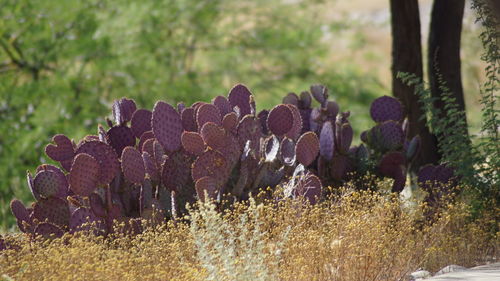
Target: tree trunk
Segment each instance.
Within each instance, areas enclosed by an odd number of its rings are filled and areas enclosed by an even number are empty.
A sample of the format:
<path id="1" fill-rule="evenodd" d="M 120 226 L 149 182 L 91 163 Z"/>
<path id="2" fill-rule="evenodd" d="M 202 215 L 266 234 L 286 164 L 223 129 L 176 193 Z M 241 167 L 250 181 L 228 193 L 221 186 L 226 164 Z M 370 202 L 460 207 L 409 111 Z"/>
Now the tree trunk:
<path id="1" fill-rule="evenodd" d="M 465 105 L 462 85 L 461 74 L 460 45 L 462 26 L 462 22 L 465 4 L 465 0 L 434 0 L 431 18 L 428 46 L 428 68 L 429 80 L 433 97 L 437 98 L 435 106 L 443 111 L 444 109 L 444 104 L 440 98 L 442 92 L 439 88 L 440 84 L 438 78 L 441 75 L 446 86 L 452 93 L 459 107 L 464 113 L 462 117 L 466 125 Z"/>
<path id="2" fill-rule="evenodd" d="M 418 134 L 421 138 L 421 151 L 412 166 L 412 171 L 417 171 L 420 166 L 429 163 L 437 163 L 440 158 L 437 147 L 437 138 L 431 134 L 426 126 L 426 120 L 419 120 L 423 114 L 417 97 L 414 93 L 414 87 L 410 87 L 403 83 L 397 77 L 398 72 L 406 72 L 417 75 L 423 79 L 423 69 L 421 39 L 419 11 L 418 0 L 390 0 L 391 14 L 392 42 L 392 87 L 393 95 L 398 98 L 403 102 L 408 118 L 410 126 L 409 135 L 410 138 Z"/>

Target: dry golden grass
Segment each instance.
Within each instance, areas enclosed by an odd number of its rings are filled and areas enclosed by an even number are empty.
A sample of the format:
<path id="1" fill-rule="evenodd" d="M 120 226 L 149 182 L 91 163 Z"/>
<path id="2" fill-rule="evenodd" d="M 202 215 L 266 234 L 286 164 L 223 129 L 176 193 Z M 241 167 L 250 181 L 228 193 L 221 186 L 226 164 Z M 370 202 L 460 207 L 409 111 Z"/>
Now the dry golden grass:
<path id="1" fill-rule="evenodd" d="M 468 210 L 461 204 L 450 205 L 440 219 L 431 226 L 420 223 L 422 210 L 406 209 L 399 199 L 366 192 L 345 192 L 324 203 L 314 206 L 304 206 L 298 201 L 286 201 L 278 203 L 258 201 L 236 205 L 233 210 L 220 214 L 212 204 L 202 205 L 191 211 L 190 224 L 181 222 L 169 223 L 166 227 L 151 229 L 136 237 L 116 237 L 112 239 L 84 236 L 68 236 L 52 241 L 28 241 L 18 234 L 6 238 L 21 247 L 18 251 L 10 250 L 0 253 L 0 276 L 17 280 L 403 280 L 406 275 L 420 267 L 435 271 L 448 264 L 475 265 L 498 256 L 499 236 L 491 233 L 486 226 L 499 223 L 494 221 L 468 222 Z"/>

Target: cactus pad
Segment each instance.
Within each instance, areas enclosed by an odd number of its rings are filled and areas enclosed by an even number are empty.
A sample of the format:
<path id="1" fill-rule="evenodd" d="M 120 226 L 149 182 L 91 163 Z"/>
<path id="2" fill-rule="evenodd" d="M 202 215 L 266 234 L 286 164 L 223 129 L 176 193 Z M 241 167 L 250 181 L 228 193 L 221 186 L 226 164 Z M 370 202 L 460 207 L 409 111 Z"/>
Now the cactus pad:
<path id="1" fill-rule="evenodd" d="M 154 156 L 155 152 L 155 145 L 154 145 L 157 140 L 153 138 L 151 139 L 146 140 L 142 146 L 142 152 L 146 152 L 150 154 L 152 156 Z"/>
<path id="2" fill-rule="evenodd" d="M 227 114 L 226 114 L 223 119 L 222 122 L 222 126 L 229 132 L 235 132 L 239 121 L 237 116 L 236 113 L 232 112 L 231 112 Z"/>
<path id="3" fill-rule="evenodd" d="M 286 136 L 294 140 L 298 140 L 297 139 L 300 135 L 302 130 L 303 124 L 299 109 L 296 106 L 292 105 L 287 105 L 287 106 L 290 110 L 292 112 L 293 118 L 293 123 L 292 127 L 286 134 Z"/>
<path id="4" fill-rule="evenodd" d="M 268 162 L 272 162 L 277 158 L 280 148 L 280 144 L 278 138 L 273 135 L 265 139 L 264 143 L 265 161 Z"/>
<path id="5" fill-rule="evenodd" d="M 238 123 L 237 133 L 239 144 L 242 149 L 246 146 L 248 140 L 250 142 L 250 149 L 256 153 L 259 153 L 260 139 L 262 135 L 261 127 L 259 121 L 251 115 L 247 115 Z"/>
<path id="6" fill-rule="evenodd" d="M 393 150 L 397 149 L 403 145 L 404 139 L 404 133 L 401 127 L 398 122 L 392 121 L 388 121 L 379 125 L 379 130 L 382 143 L 382 147 L 387 150 Z"/>
<path id="7" fill-rule="evenodd" d="M 120 126 L 115 126 L 110 129 L 106 134 L 106 138 L 107 142 L 115 151 L 117 155 L 121 155 L 124 148 L 128 146 L 135 146 L 136 142 L 135 136 L 130 128 L 121 124 Z"/>
<path id="8" fill-rule="evenodd" d="M 219 125 L 221 124 L 221 118 L 222 120 L 221 114 L 219 110 L 215 105 L 211 104 L 202 104 L 198 109 L 196 113 L 196 119 L 198 128 L 202 128 L 204 124 L 208 122 L 212 122 Z"/>
<path id="9" fill-rule="evenodd" d="M 116 100 L 113 104 L 112 110 L 115 122 L 120 125 L 131 120 L 134 112 L 136 111 L 136 105 L 134 101 L 129 99 L 123 98 L 119 100 Z"/>
<path id="10" fill-rule="evenodd" d="M 379 123 L 384 122 L 389 120 L 398 121 L 403 120 L 403 108 L 401 103 L 395 98 L 388 96 L 383 96 L 374 100 L 371 105 L 370 110 L 370 114 L 373 120 Z"/>
<path id="11" fill-rule="evenodd" d="M 293 193 L 294 197 L 302 196 L 308 200 L 310 204 L 315 204 L 321 196 L 322 186 L 320 179 L 316 176 L 312 174 L 308 174 L 301 177 L 297 183 L 297 186 L 294 188 Z"/>
<path id="12" fill-rule="evenodd" d="M 184 130 L 189 131 L 193 131 L 193 132 L 198 130 L 197 124 L 196 122 L 195 109 L 191 107 L 187 107 L 182 111 L 181 118 L 182 125 L 184 129 Z"/>
<path id="13" fill-rule="evenodd" d="M 55 197 L 51 197 L 49 198 L 40 200 L 34 204 L 33 212 L 33 216 L 41 222 L 47 221 L 56 225 L 62 227 L 68 226 L 69 223 L 70 213 L 68 205 L 66 201 L 62 199 Z"/>
<path id="14" fill-rule="evenodd" d="M 308 108 L 310 107 L 312 102 L 312 98 L 311 94 L 307 91 L 302 91 L 300 95 L 299 104 L 297 107 L 300 108 Z"/>
<path id="15" fill-rule="evenodd" d="M 98 235 L 98 234 L 106 232 L 106 227 L 103 221 L 99 218 L 88 208 L 80 207 L 73 212 L 71 216 L 69 226 L 71 233 L 74 233 L 80 231 L 88 231 L 93 230 L 94 234 Z"/>
<path id="16" fill-rule="evenodd" d="M 297 159 L 297 161 L 306 166 L 310 165 L 316 158 L 318 154 L 319 150 L 319 140 L 314 132 L 307 132 L 302 135 L 298 140 L 295 148 L 295 152 Z"/>
<path id="17" fill-rule="evenodd" d="M 45 238 L 57 238 L 62 237 L 64 233 L 62 229 L 51 223 L 45 222 L 37 225 L 35 229 L 34 228 L 34 233 Z"/>
<path id="18" fill-rule="evenodd" d="M 347 153 L 348 152 L 353 139 L 353 130 L 349 123 L 345 123 L 341 125 L 340 134 L 338 137 L 339 139 L 339 145 L 338 149 L 343 153 Z"/>
<path id="19" fill-rule="evenodd" d="M 99 164 L 99 174 L 97 183 L 104 185 L 109 184 L 115 177 L 118 173 L 120 169 L 120 164 L 116 153 L 111 146 L 99 141 L 86 141 L 79 145 L 76 151 L 77 154 L 82 153 L 88 154 L 97 160 Z"/>
<path id="20" fill-rule="evenodd" d="M 213 149 L 221 151 L 224 149 L 226 137 L 225 131 L 223 128 L 216 124 L 212 122 L 209 122 L 204 124 L 200 131 L 201 136 L 206 144 Z"/>
<path id="21" fill-rule="evenodd" d="M 155 104 L 153 111 L 152 124 L 153 132 L 155 136 L 161 144 L 166 150 L 170 152 L 178 150 L 181 146 L 181 135 L 183 131 L 183 127 L 180 115 L 172 106 L 164 102 L 160 101 Z M 186 112 L 186 108 L 183 112 Z"/>
<path id="22" fill-rule="evenodd" d="M 181 136 L 181 142 L 184 149 L 185 150 L 190 153 L 194 155 L 200 155 L 205 149 L 205 144 L 200 134 L 195 132 L 184 131 L 182 135 Z"/>
<path id="23" fill-rule="evenodd" d="M 75 153 L 72 141 L 64 135 L 58 134 L 53 137 L 52 140 L 55 144 L 48 144 L 45 148 L 45 153 L 52 159 L 61 163 L 61 164 L 65 170 L 69 171 L 73 157 L 74 157 Z"/>
<path id="24" fill-rule="evenodd" d="M 154 139 L 154 135 L 152 131 L 147 131 L 143 133 L 140 138 L 137 147 L 141 152 L 143 151 L 143 147 L 145 142 L 150 139 Z"/>
<path id="25" fill-rule="evenodd" d="M 132 117 L 131 122 L 131 129 L 135 137 L 139 139 L 142 135 L 145 132 L 150 131 L 152 130 L 151 126 L 152 112 L 148 110 L 144 109 L 140 109 L 135 111 Z"/>
<path id="26" fill-rule="evenodd" d="M 332 158 L 334 154 L 335 147 L 333 126 L 331 122 L 329 121 L 328 121 L 324 123 L 323 124 L 320 134 L 320 153 L 322 157 L 328 161 L 330 161 Z"/>
<path id="27" fill-rule="evenodd" d="M 292 166 L 295 164 L 296 156 L 295 144 L 292 139 L 287 138 L 283 138 L 281 142 L 280 148 L 280 155 L 282 160 L 284 164 L 288 166 Z"/>
<path id="28" fill-rule="evenodd" d="M 54 172 L 58 178 L 58 180 L 61 184 L 59 186 L 59 191 L 54 195 L 61 198 L 65 198 L 68 196 L 68 192 L 69 184 L 66 176 L 62 171 L 62 170 L 57 167 L 53 165 L 47 164 L 43 164 L 38 167 L 37 168 L 37 173 L 44 170 Z"/>
<path id="29" fill-rule="evenodd" d="M 34 181 L 34 185 L 35 191 L 43 197 L 47 198 L 51 196 L 55 196 L 60 190 L 65 188 L 66 182 L 62 181 L 58 174 L 52 171 L 46 170 L 42 170 L 35 175 Z"/>
<path id="30" fill-rule="evenodd" d="M 214 105 L 218 108 L 221 115 L 222 116 L 224 116 L 229 113 L 232 112 L 232 108 L 230 102 L 223 96 L 217 96 L 212 100 L 212 104 Z"/>
<path id="31" fill-rule="evenodd" d="M 319 103 L 323 105 L 327 101 L 328 97 L 328 90 L 325 86 L 321 85 L 312 85 L 310 88 L 312 95 Z"/>
<path id="32" fill-rule="evenodd" d="M 208 150 L 198 157 L 193 164 L 192 169 L 192 177 L 195 182 L 204 177 L 207 176 L 213 177 L 216 181 L 218 185 L 223 185 L 227 179 L 226 176 L 227 164 L 226 160 L 221 153 L 213 150 Z"/>
<path id="33" fill-rule="evenodd" d="M 87 197 L 96 189 L 99 173 L 99 163 L 95 158 L 88 154 L 81 153 L 76 156 L 72 167 L 69 176 L 70 190 L 76 194 L 82 196 Z"/>
<path id="34" fill-rule="evenodd" d="M 153 158 L 148 152 L 144 151 L 142 154 L 143 162 L 144 160 L 145 170 L 146 172 L 149 176 L 152 181 L 157 182 L 158 182 L 160 178 L 159 174 L 159 170 L 156 163 Z"/>
<path id="35" fill-rule="evenodd" d="M 102 217 L 106 217 L 106 209 L 103 201 L 101 197 L 96 193 L 92 193 L 89 197 L 89 205 L 93 213 L 97 216 Z"/>
<path id="36" fill-rule="evenodd" d="M 420 149 L 420 145 L 421 141 L 420 136 L 416 135 L 418 136 L 413 137 L 406 148 L 406 155 L 407 161 L 410 161 L 415 158 L 418 153 Z"/>
<path id="37" fill-rule="evenodd" d="M 251 105 L 251 93 L 246 86 L 242 85 L 243 84 L 238 84 L 231 89 L 228 95 L 228 99 L 230 103 L 233 108 L 237 106 L 239 108 L 240 114 L 239 113 L 240 118 L 244 118 L 243 117 L 248 114 L 251 114 L 252 110 Z"/>
<path id="38" fill-rule="evenodd" d="M 125 178 L 129 181 L 135 184 L 141 184 L 144 180 L 145 175 L 145 171 L 144 162 L 141 153 L 134 148 L 129 146 L 124 149 L 121 158 L 122 162 L 121 163 L 122 170 Z"/>
<path id="39" fill-rule="evenodd" d="M 205 202 L 205 193 L 207 193 L 208 197 L 213 200 L 215 200 L 216 199 L 218 190 L 217 189 L 217 182 L 214 178 L 209 176 L 205 176 L 197 180 L 195 184 L 195 187 L 197 195 L 200 201 Z"/>
<path id="40" fill-rule="evenodd" d="M 291 110 L 287 105 L 282 104 L 274 107 L 269 113 L 267 120 L 267 128 L 274 134 L 278 136 L 282 136 L 291 130 L 294 124 L 294 116 Z"/>

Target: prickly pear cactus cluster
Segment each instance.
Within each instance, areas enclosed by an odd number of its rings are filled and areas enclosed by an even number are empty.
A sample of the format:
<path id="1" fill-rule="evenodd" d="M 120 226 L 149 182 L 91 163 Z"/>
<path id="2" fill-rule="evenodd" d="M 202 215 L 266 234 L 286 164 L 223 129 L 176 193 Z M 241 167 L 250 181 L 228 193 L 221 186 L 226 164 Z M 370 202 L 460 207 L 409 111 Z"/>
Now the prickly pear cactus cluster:
<path id="1" fill-rule="evenodd" d="M 34 177 L 29 171 L 27 177 L 28 185 L 36 202 L 27 208 L 18 200 L 11 201 L 11 209 L 17 219 L 20 230 L 28 234 L 47 236 L 60 236 L 64 233 L 88 230 L 104 235 L 115 231 L 114 222 L 122 222 L 124 232 L 140 233 L 144 222 L 156 224 L 185 212 L 186 203 L 209 198 L 219 200 L 223 197 L 230 200 L 241 200 L 262 187 L 275 186 L 289 181 L 291 176 L 300 177 L 284 196 L 304 197 L 313 203 L 321 194 L 322 185 L 319 178 L 305 168 L 315 160 L 319 151 L 319 141 L 315 133 L 303 129 L 302 111 L 294 105 L 278 105 L 270 111 L 263 111 L 257 114 L 252 94 L 244 85 L 236 85 L 226 96 L 217 96 L 209 103 L 197 102 L 189 106 L 180 103 L 175 107 L 163 101 L 157 102 L 152 110 L 138 109 L 134 101 L 124 98 L 114 102 L 112 110 L 114 121 L 107 120 L 107 128 L 99 126 L 96 135 L 90 135 L 76 142 L 63 135 L 56 135 L 45 150 L 48 157 L 59 163 L 60 167 L 44 164 L 37 168 Z"/>

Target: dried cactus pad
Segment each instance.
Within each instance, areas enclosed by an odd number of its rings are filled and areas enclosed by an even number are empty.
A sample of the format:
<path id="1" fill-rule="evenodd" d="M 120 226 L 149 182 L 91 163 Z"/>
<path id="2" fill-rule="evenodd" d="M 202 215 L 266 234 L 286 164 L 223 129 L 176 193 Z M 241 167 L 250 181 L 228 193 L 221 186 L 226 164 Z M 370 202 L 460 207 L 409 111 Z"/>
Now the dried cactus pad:
<path id="1" fill-rule="evenodd" d="M 182 135 L 181 136 L 181 142 L 184 149 L 185 150 L 190 153 L 194 155 L 200 155 L 205 149 L 205 144 L 201 135 L 195 132 L 184 131 Z"/>
<path id="2" fill-rule="evenodd" d="M 325 159 L 329 161 L 331 160 L 334 154 L 335 145 L 334 144 L 334 134 L 332 122 L 328 121 L 324 123 L 323 124 L 320 134 L 320 155 Z"/>
<path id="3" fill-rule="evenodd" d="M 41 222 L 47 221 L 61 227 L 68 226 L 69 224 L 70 213 L 68 204 L 65 200 L 55 197 L 51 197 L 49 198 L 40 200 L 34 204 L 34 210 L 33 216 Z"/>
<path id="4" fill-rule="evenodd" d="M 390 120 L 398 121 L 402 120 L 403 116 L 403 108 L 401 103 L 395 98 L 388 96 L 383 96 L 374 100 L 371 105 L 370 110 L 370 114 L 372 118 L 375 122 L 384 122 Z"/>
<path id="5" fill-rule="evenodd" d="M 294 190 L 294 196 L 302 196 L 308 200 L 311 204 L 315 204 L 319 199 L 321 195 L 322 188 L 322 184 L 320 180 L 317 176 L 311 174 L 307 174 L 298 182 L 297 186 Z"/>
<path id="6" fill-rule="evenodd" d="M 74 192 L 75 194 L 87 197 L 94 191 L 97 186 L 97 184 L 99 173 L 99 164 L 97 160 L 89 154 L 81 153 L 75 157 L 74 162 L 69 175 L 70 190 Z"/>
<path id="7" fill-rule="evenodd" d="M 183 127 L 180 115 L 172 106 L 164 102 L 160 101 L 155 104 L 153 111 L 152 126 L 154 135 L 165 149 L 170 152 L 178 150 L 181 146 L 181 135 L 183 131 Z M 182 112 L 184 112 L 188 109 L 186 109 Z"/>
<path id="8" fill-rule="evenodd" d="M 217 196 L 217 184 L 216 180 L 212 177 L 208 176 L 205 176 L 196 181 L 195 186 L 196 192 L 198 197 L 200 201 L 205 202 L 205 192 L 208 196 L 208 198 L 215 200 Z"/>
<path id="9" fill-rule="evenodd" d="M 97 160 L 99 164 L 99 174 L 97 183 L 102 185 L 106 185 L 110 183 L 115 177 L 118 173 L 120 169 L 120 164 L 116 153 L 111 146 L 99 141 L 87 141 L 80 144 L 76 151 L 77 154 L 82 153 L 88 154 Z"/>
<path id="10" fill-rule="evenodd" d="M 34 231 L 36 235 L 39 235 L 45 238 L 52 238 L 50 237 L 57 238 L 62 237 L 64 233 L 62 229 L 61 229 L 57 226 L 51 223 L 45 222 L 46 223 L 41 223 L 37 225 Z"/>
<path id="11" fill-rule="evenodd" d="M 208 122 L 212 122 L 219 125 L 221 124 L 221 118 L 222 120 L 221 114 L 219 110 L 215 105 L 211 104 L 202 104 L 198 109 L 196 113 L 196 119 L 198 127 L 198 128 L 202 128 L 204 124 Z"/>
<path id="12" fill-rule="evenodd" d="M 56 144 L 48 144 L 45 148 L 45 153 L 53 160 L 61 162 L 69 160 L 73 158 L 75 154 L 73 144 L 69 138 L 61 134 L 53 136 L 52 141 Z"/>
<path id="13" fill-rule="evenodd" d="M 280 155 L 282 160 L 285 165 L 289 166 L 293 166 L 295 162 L 296 158 L 296 155 L 295 144 L 292 139 L 287 138 L 283 138 L 280 145 Z"/>
<path id="14" fill-rule="evenodd" d="M 106 134 L 107 143 L 114 149 L 117 155 L 121 155 L 124 148 L 128 146 L 135 146 L 136 142 L 135 136 L 132 131 L 129 127 L 122 125 L 118 125 L 120 126 L 115 126 L 110 129 Z"/>
<path id="15" fill-rule="evenodd" d="M 301 136 L 297 142 L 295 149 L 295 153 L 297 158 L 297 161 L 306 166 L 310 165 L 316 158 L 318 154 L 319 150 L 319 141 L 316 134 L 313 132 L 306 132 Z"/>
<path id="16" fill-rule="evenodd" d="M 136 105 L 134 101 L 130 99 L 124 98 L 123 98 L 119 100 L 116 100 L 113 104 L 112 110 L 115 122 L 120 125 L 131 120 L 134 112 L 136 111 Z"/>
<path id="17" fill-rule="evenodd" d="M 252 94 L 251 93 L 246 86 L 242 85 L 243 84 L 238 84 L 231 89 L 228 96 L 228 99 L 230 103 L 233 108 L 237 106 L 239 108 L 240 112 L 240 118 L 242 118 L 246 115 L 251 113 L 252 112 L 251 105 L 250 101 L 251 102 L 250 98 Z"/>
<path id="18" fill-rule="evenodd" d="M 133 133 L 136 138 L 140 138 L 144 132 L 150 131 L 152 130 L 151 126 L 152 112 L 148 110 L 144 109 L 138 109 L 140 110 L 136 110 L 132 117 L 131 122 L 131 128 Z"/>
<path id="19" fill-rule="evenodd" d="M 282 136 L 291 130 L 294 123 L 294 116 L 291 110 L 286 104 L 281 104 L 274 107 L 269 113 L 267 120 L 267 128 L 274 134 L 278 136 Z"/>
<path id="20" fill-rule="evenodd" d="M 52 171 L 46 170 L 42 170 L 35 175 L 34 182 L 34 187 L 35 191 L 43 197 L 47 198 L 51 196 L 54 196 L 58 193 L 60 189 L 64 189 L 66 184 L 59 176 L 59 175 Z"/>
<path id="21" fill-rule="evenodd" d="M 123 173 L 125 178 L 129 181 L 136 184 L 141 184 L 145 177 L 145 168 L 143 159 L 141 153 L 133 147 L 127 146 L 123 151 L 121 158 L 122 162 L 121 164 Z"/>

